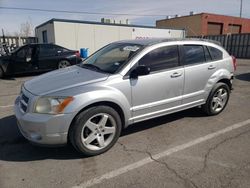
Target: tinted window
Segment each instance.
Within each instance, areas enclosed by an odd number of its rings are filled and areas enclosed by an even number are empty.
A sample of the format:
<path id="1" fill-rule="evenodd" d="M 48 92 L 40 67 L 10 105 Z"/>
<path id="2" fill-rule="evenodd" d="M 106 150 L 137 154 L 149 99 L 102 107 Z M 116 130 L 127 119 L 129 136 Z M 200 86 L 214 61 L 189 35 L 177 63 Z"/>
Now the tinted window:
<path id="1" fill-rule="evenodd" d="M 40 51 L 39 56 L 43 57 L 52 56 L 56 55 L 57 50 L 55 46 L 53 45 L 40 45 Z"/>
<path id="2" fill-rule="evenodd" d="M 213 60 L 218 60 L 222 59 L 223 54 L 222 51 L 219 50 L 219 49 L 212 47 L 209 46 L 208 48 L 212 57 Z"/>
<path id="3" fill-rule="evenodd" d="M 26 46 L 22 48 L 18 51 L 17 52 L 16 56 L 19 58 L 25 58 L 26 56 L 27 51 L 29 48 L 30 47 Z"/>
<path id="4" fill-rule="evenodd" d="M 56 48 L 57 52 L 68 52 L 69 50 L 65 48 L 58 46 Z"/>
<path id="5" fill-rule="evenodd" d="M 205 57 L 207 62 L 211 61 L 212 59 L 207 47 L 205 46 L 204 45 Z"/>
<path id="6" fill-rule="evenodd" d="M 153 50 L 140 59 L 139 63 L 140 65 L 144 65 L 150 67 L 151 71 L 156 71 L 174 67 L 178 66 L 178 47 L 176 46 L 167 46 L 165 47 L 158 48 L 154 50 Z"/>
<path id="7" fill-rule="evenodd" d="M 195 45 L 184 45 L 183 48 L 183 61 L 185 65 L 188 65 L 197 63 L 201 63 L 206 61 L 205 58 L 205 56 L 203 46 Z"/>

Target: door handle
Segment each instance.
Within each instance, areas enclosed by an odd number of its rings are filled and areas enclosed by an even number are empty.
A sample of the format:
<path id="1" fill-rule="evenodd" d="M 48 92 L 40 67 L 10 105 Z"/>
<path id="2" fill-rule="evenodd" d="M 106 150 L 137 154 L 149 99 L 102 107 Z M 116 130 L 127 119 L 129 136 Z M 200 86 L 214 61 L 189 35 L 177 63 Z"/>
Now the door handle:
<path id="1" fill-rule="evenodd" d="M 171 79 L 172 78 L 178 77 L 182 75 L 183 74 L 179 72 L 175 72 L 171 75 Z"/>
<path id="2" fill-rule="evenodd" d="M 211 70 L 217 68 L 213 65 L 209 65 L 208 70 Z"/>

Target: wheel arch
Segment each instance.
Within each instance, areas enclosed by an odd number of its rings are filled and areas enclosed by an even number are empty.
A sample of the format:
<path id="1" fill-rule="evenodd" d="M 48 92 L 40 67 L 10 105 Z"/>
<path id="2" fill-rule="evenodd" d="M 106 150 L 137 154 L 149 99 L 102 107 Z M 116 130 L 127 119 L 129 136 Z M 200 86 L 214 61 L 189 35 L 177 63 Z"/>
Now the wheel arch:
<path id="1" fill-rule="evenodd" d="M 231 91 L 232 87 L 232 85 L 231 80 L 227 78 L 223 78 L 223 79 L 218 80 L 217 84 L 218 83 L 220 82 L 223 83 L 227 84 Z"/>
<path id="2" fill-rule="evenodd" d="M 122 109 L 119 105 L 114 102 L 108 101 L 101 101 L 99 102 L 95 102 L 91 104 L 90 104 L 83 108 L 79 111 L 78 112 L 74 117 L 71 122 L 68 130 L 68 139 L 67 139 L 69 142 L 69 132 L 71 131 L 72 125 L 78 115 L 82 112 L 92 107 L 99 106 L 108 106 L 112 108 L 117 111 L 121 119 L 122 127 L 122 129 L 126 128 L 125 117 L 124 111 Z"/>

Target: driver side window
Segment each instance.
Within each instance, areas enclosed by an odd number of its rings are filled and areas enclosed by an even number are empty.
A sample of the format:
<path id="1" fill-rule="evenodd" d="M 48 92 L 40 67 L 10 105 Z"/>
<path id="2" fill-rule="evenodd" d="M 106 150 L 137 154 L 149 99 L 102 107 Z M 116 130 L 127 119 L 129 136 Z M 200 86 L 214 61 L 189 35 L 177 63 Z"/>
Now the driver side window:
<path id="1" fill-rule="evenodd" d="M 27 49 L 28 51 L 28 46 L 24 47 L 17 52 L 16 57 L 20 59 L 24 59 L 26 57 Z"/>

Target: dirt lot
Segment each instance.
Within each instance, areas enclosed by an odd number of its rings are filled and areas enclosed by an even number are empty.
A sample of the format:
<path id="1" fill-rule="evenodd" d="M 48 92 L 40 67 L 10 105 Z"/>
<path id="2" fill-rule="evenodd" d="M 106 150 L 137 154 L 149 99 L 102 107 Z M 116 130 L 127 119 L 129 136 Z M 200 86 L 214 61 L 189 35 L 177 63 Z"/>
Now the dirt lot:
<path id="1" fill-rule="evenodd" d="M 86 158 L 81 156 L 70 146 L 58 148 L 45 148 L 32 145 L 21 136 L 17 128 L 16 121 L 13 115 L 13 103 L 19 92 L 21 84 L 32 77 L 22 77 L 4 80 L 0 80 L 0 184 L 0 188 L 29 187 L 103 187 L 169 187 L 173 188 L 178 187 L 208 187 L 240 187 L 250 188 L 250 60 L 238 60 L 238 67 L 233 91 L 228 105 L 224 112 L 217 116 L 207 117 L 197 108 L 192 109 L 133 125 L 124 131 L 117 144 L 107 153 L 94 157 Z"/>

